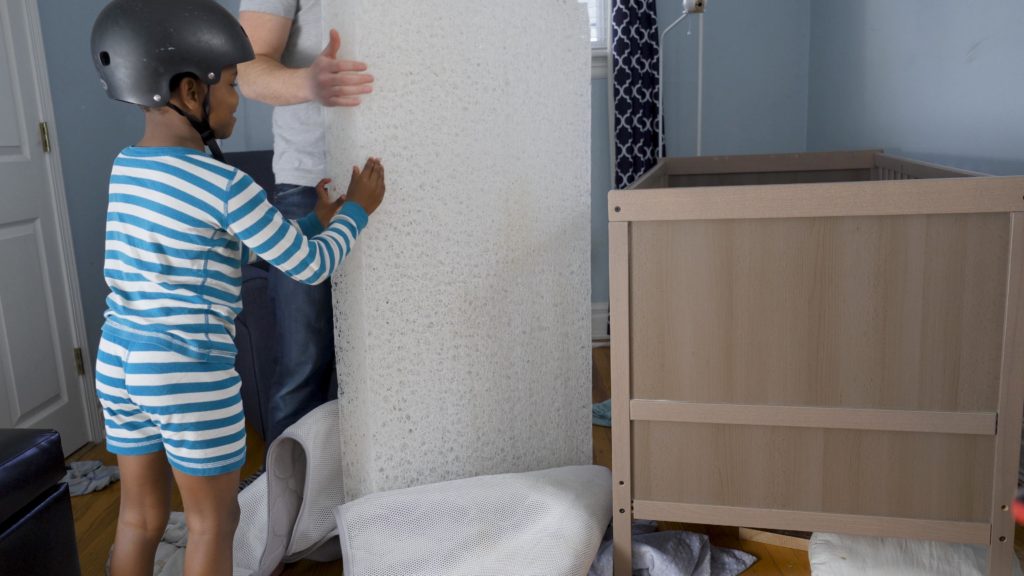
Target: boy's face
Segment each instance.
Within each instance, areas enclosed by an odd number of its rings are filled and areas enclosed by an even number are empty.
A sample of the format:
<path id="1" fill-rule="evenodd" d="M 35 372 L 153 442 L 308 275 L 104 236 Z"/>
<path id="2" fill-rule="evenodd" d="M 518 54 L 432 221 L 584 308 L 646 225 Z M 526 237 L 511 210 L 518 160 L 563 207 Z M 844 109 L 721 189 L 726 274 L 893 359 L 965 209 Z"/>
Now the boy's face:
<path id="1" fill-rule="evenodd" d="M 222 71 L 221 77 L 218 83 L 210 87 L 210 113 L 209 123 L 218 139 L 226 139 L 231 136 L 236 122 L 235 113 L 239 103 L 239 96 L 237 90 L 237 67 L 229 66 Z"/>

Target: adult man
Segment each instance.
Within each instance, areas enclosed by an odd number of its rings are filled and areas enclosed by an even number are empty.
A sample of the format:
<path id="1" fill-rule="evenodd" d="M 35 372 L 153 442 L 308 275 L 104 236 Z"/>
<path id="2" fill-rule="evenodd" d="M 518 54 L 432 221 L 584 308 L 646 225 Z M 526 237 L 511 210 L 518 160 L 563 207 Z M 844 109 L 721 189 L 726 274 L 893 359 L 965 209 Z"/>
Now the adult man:
<path id="1" fill-rule="evenodd" d="M 366 64 L 338 58 L 342 42 L 336 30 L 330 30 L 328 40 L 323 38 L 321 0 L 241 0 L 239 20 L 251 40 L 256 59 L 239 67 L 239 86 L 246 97 L 275 106 L 273 118 L 275 187 L 269 194 L 270 200 L 286 217 L 296 219 L 308 214 L 316 203 L 315 183 L 327 176 L 323 107 L 359 105 L 361 97 L 372 92 L 373 77 L 366 73 Z M 295 282 L 274 269 L 268 275 L 268 291 L 277 327 L 275 347 L 278 354 L 270 387 L 266 427 L 267 444 L 309 411 L 328 400 L 328 391 L 334 371 L 333 328 L 330 285 L 306 286 Z"/>

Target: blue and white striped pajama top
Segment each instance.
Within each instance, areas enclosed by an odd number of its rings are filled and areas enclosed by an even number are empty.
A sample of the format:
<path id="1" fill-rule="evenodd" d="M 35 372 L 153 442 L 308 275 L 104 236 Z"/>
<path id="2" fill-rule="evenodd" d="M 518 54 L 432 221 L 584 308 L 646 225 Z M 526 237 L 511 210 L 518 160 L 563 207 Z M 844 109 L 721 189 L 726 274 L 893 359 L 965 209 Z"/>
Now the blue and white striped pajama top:
<path id="1" fill-rule="evenodd" d="M 105 413 L 108 449 L 116 454 L 137 455 L 164 450 L 172 467 L 192 475 L 214 475 L 240 469 L 245 457 L 245 432 L 238 376 L 234 369 L 234 321 L 241 308 L 241 265 L 260 257 L 298 281 L 313 285 L 328 280 L 350 250 L 369 218 L 360 205 L 347 201 L 325 230 L 314 214 L 294 223 L 286 220 L 268 203 L 265 192 L 247 175 L 200 152 L 186 148 L 151 148 L 129 147 L 118 156 L 112 169 L 107 220 L 104 275 L 111 292 L 96 369 L 97 392 Z"/>

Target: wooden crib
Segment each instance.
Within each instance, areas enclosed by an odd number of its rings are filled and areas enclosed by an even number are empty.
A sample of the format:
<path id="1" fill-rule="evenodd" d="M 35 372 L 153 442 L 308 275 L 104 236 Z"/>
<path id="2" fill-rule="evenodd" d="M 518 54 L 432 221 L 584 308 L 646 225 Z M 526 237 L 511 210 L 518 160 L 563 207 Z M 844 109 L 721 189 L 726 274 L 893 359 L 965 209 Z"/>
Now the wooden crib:
<path id="1" fill-rule="evenodd" d="M 1009 506 L 1015 496 L 1024 398 L 1024 177 L 992 177 L 894 157 L 875 150 L 833 153 L 665 159 L 629 190 L 612 191 L 609 197 L 612 358 L 615 575 L 631 573 L 631 519 L 912 538 L 988 545 L 990 574 L 1010 575 L 1014 532 Z"/>

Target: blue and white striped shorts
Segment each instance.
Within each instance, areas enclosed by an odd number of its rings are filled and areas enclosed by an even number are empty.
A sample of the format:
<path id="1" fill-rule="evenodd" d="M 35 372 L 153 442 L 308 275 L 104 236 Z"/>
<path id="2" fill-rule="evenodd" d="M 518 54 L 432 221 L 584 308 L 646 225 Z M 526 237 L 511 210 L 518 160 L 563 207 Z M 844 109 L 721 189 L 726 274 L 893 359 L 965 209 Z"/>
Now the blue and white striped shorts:
<path id="1" fill-rule="evenodd" d="M 168 461 L 176 469 L 192 476 L 213 476 L 237 470 L 244 464 L 246 452 L 246 431 L 240 391 L 240 379 L 231 362 L 197 360 L 149 343 L 128 341 L 105 333 L 101 339 L 96 368 L 96 389 L 104 412 L 108 451 L 121 455 L 139 455 L 165 451 Z"/>

